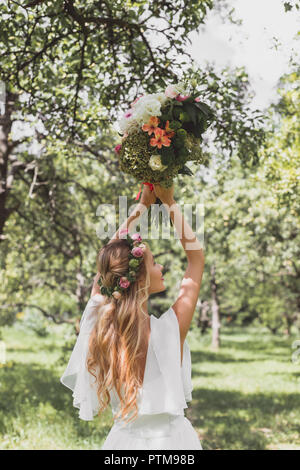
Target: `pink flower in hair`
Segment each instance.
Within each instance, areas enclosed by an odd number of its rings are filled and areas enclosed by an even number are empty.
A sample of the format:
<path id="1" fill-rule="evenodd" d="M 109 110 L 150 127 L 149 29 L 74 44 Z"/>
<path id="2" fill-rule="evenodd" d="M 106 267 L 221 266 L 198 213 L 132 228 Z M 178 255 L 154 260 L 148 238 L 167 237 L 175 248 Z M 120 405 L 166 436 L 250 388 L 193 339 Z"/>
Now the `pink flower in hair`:
<path id="1" fill-rule="evenodd" d="M 136 257 L 142 257 L 143 255 L 143 250 L 139 247 L 134 247 L 131 251 L 132 255 Z"/>
<path id="2" fill-rule="evenodd" d="M 138 233 L 134 233 L 131 237 L 134 241 L 138 241 L 138 242 L 142 241 L 142 238 L 140 234 Z"/>
<path id="3" fill-rule="evenodd" d="M 129 287 L 130 283 L 130 281 L 125 277 L 121 277 L 119 283 L 120 287 L 125 288 L 125 289 Z"/>

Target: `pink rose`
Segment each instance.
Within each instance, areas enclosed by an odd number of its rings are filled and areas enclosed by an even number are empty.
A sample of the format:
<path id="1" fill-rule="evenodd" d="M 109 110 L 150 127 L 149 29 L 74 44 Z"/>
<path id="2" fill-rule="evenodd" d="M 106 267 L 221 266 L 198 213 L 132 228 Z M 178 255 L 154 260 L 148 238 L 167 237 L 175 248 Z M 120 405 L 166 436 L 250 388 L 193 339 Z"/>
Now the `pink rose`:
<path id="1" fill-rule="evenodd" d="M 176 95 L 176 100 L 181 102 L 186 100 L 186 99 L 190 97 L 189 95 L 184 96 L 180 95 L 178 95 L 177 97 Z"/>
<path id="2" fill-rule="evenodd" d="M 195 99 L 196 102 L 200 102 L 200 97 L 198 97 L 196 98 Z"/>
<path id="3" fill-rule="evenodd" d="M 130 284 L 130 281 L 125 277 L 121 277 L 119 283 L 120 287 L 124 288 L 128 288 Z"/>
<path id="4" fill-rule="evenodd" d="M 174 85 L 168 85 L 165 91 L 165 95 L 170 98 L 175 98 L 178 94 L 177 90 L 175 89 Z"/>
<path id="5" fill-rule="evenodd" d="M 140 257 L 143 256 L 143 250 L 139 247 L 134 247 L 131 251 L 132 255 L 136 257 Z"/>
<path id="6" fill-rule="evenodd" d="M 114 291 L 112 294 L 115 299 L 119 299 L 121 297 L 121 293 L 118 291 Z"/>
<path id="7" fill-rule="evenodd" d="M 131 238 L 135 241 L 140 241 L 138 242 L 142 241 L 142 238 L 140 234 L 138 233 L 134 233 Z"/>
<path id="8" fill-rule="evenodd" d="M 119 153 L 122 147 L 121 143 L 120 145 L 119 143 L 114 149 L 117 154 Z"/>

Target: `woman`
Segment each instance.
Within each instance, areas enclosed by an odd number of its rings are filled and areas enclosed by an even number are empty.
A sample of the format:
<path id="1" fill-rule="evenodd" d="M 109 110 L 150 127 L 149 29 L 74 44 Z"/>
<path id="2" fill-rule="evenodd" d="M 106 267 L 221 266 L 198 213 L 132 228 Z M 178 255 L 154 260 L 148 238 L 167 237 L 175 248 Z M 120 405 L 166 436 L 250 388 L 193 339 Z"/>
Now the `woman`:
<path id="1" fill-rule="evenodd" d="M 192 400 L 191 365 L 190 351 L 186 338 L 194 313 L 202 280 L 204 265 L 204 254 L 200 244 L 188 223 L 184 219 L 174 199 L 174 187 L 166 189 L 155 183 L 153 192 L 145 185 L 141 200 L 133 213 L 119 229 L 107 245 L 103 246 L 97 257 L 98 272 L 95 278 L 90 299 L 83 314 L 80 325 L 80 333 L 65 372 L 61 378 L 62 383 L 73 390 L 74 406 L 79 408 L 79 418 L 90 421 L 97 414 L 105 410 L 110 402 L 114 418 L 114 423 L 101 449 L 108 450 L 148 449 L 181 450 L 203 449 L 197 434 L 190 421 L 184 416 L 184 409 L 188 407 L 187 402 Z M 114 288 L 124 280 L 130 271 L 131 246 L 122 236 L 150 205 L 155 202 L 157 196 L 169 213 L 187 257 L 187 268 L 181 283 L 179 294 L 174 304 L 158 318 L 149 313 L 147 303 L 150 295 L 165 290 L 162 272 L 163 266 L 156 262 L 147 243 L 143 241 L 143 253 L 136 269 L 135 279 L 115 295 Z M 102 295 L 103 287 L 106 293 L 110 289 L 110 294 Z M 101 292 L 98 282 L 101 275 Z"/>

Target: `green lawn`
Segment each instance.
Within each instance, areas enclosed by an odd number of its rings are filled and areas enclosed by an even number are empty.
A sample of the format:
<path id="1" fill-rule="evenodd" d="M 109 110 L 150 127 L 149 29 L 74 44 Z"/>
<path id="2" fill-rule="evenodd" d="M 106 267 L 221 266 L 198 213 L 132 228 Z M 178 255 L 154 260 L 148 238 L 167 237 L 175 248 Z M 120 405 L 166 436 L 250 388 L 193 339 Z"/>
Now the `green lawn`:
<path id="1" fill-rule="evenodd" d="M 210 333 L 203 336 L 192 330 L 187 337 L 192 352 L 193 398 L 186 413 L 199 435 L 204 450 L 222 449 L 243 450 L 249 449 L 254 450 L 300 449 L 300 363 L 291 361 L 293 342 L 298 336 L 288 338 L 272 335 L 265 329 L 252 327 L 244 328 L 223 327 L 221 334 L 221 347 L 219 352 L 213 352 L 210 348 Z M 67 327 L 63 325 L 51 327 L 52 333 L 44 339 L 27 330 L 22 331 L 16 327 L 2 329 L 3 339 L 6 345 L 6 364 L 0 366 L 0 435 L 1 449 L 100 449 L 105 437 L 113 423 L 110 409 L 92 422 L 84 422 L 78 418 L 78 410 L 72 406 L 72 393 L 60 383 L 59 379 L 68 361 L 69 353 L 63 366 L 58 363 Z"/>

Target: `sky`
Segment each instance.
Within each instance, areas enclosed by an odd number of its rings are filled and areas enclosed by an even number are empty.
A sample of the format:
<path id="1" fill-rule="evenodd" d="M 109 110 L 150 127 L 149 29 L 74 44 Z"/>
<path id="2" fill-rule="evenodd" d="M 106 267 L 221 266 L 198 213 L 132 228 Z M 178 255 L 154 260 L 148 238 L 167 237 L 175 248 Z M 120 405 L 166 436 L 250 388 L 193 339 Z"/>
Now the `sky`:
<path id="1" fill-rule="evenodd" d="M 292 53 L 300 53 L 300 38 L 296 41 L 296 35 L 300 28 L 300 12 L 296 10 L 285 13 L 282 0 L 228 0 L 228 4 L 235 8 L 234 18 L 242 20 L 242 25 L 232 25 L 226 18 L 224 22 L 218 13 L 210 12 L 206 19 L 205 24 L 200 27 L 200 33 L 196 32 L 189 35 L 193 45 L 188 47 L 188 51 L 197 63 L 203 64 L 207 61 L 212 62 L 220 69 L 224 66 L 245 66 L 250 77 L 250 81 L 255 93 L 252 106 L 262 110 L 268 106 L 276 97 L 276 91 L 278 79 L 289 70 L 289 59 Z"/>

